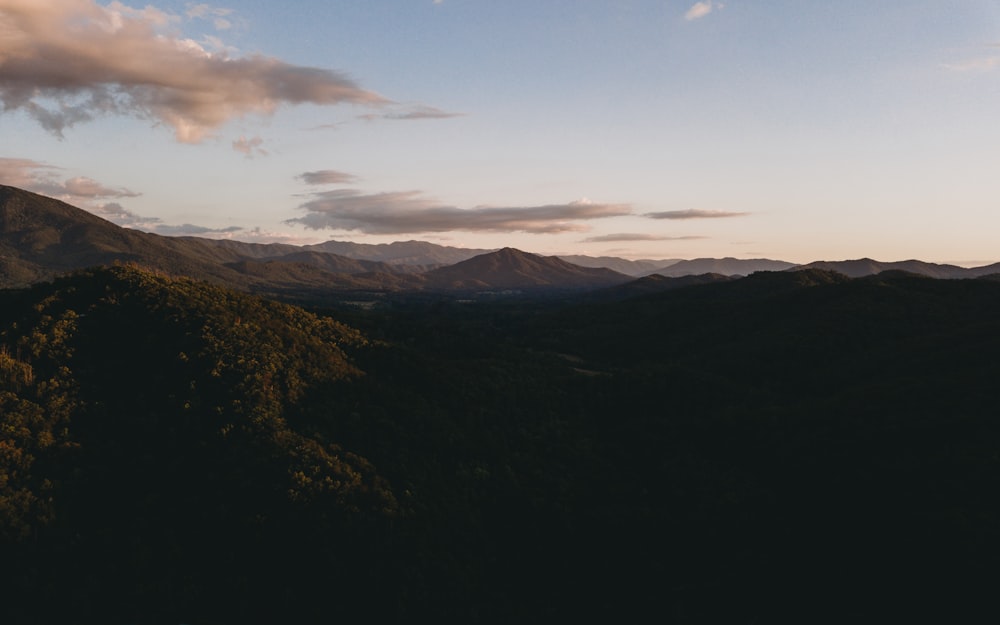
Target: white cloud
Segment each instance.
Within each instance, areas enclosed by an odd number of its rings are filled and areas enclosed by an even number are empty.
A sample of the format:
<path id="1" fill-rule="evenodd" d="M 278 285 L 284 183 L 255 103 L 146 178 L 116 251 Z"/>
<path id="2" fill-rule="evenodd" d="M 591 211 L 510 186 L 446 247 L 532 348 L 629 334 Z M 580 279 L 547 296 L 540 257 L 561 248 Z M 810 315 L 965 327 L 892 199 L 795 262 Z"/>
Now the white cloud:
<path id="1" fill-rule="evenodd" d="M 697 2 L 689 8 L 685 14 L 685 20 L 692 21 L 702 18 L 706 16 L 715 10 L 720 10 L 724 8 L 724 4 L 710 0 L 706 0 Z"/>
<path id="2" fill-rule="evenodd" d="M 227 18 L 233 14 L 233 9 L 213 7 L 207 4 L 198 4 L 188 3 L 185 14 L 188 18 L 195 19 L 204 19 L 211 20 L 214 26 L 218 30 L 227 30 L 232 28 L 232 22 Z"/>
<path id="3" fill-rule="evenodd" d="M 115 1 L 105 7 L 92 0 L 0 0 L 0 112 L 24 110 L 48 131 L 60 137 L 67 128 L 102 115 L 128 115 L 171 127 L 178 142 L 197 143 L 230 120 L 252 114 L 271 115 L 281 106 L 308 103 L 324 105 L 347 103 L 376 106 L 389 103 L 383 97 L 359 87 L 354 81 L 332 70 L 292 65 L 275 58 L 257 55 L 235 57 L 219 50 L 220 40 L 212 39 L 213 52 L 174 31 L 180 18 L 155 8 L 134 9 Z M 223 18 L 222 10 L 199 4 L 189 6 L 189 16 Z"/>

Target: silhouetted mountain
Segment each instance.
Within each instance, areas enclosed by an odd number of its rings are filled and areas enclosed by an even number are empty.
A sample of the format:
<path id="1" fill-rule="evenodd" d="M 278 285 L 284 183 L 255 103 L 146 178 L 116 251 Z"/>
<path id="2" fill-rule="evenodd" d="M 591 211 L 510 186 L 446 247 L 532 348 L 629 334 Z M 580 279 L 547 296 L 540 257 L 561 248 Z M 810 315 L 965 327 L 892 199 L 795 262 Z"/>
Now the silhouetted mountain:
<path id="1" fill-rule="evenodd" d="M 803 265 L 798 268 L 815 268 L 836 271 L 850 277 L 861 277 L 878 274 L 887 271 L 901 271 L 923 276 L 942 279 L 954 279 L 972 277 L 992 272 L 978 273 L 976 271 L 953 265 L 937 264 L 914 260 L 891 262 L 880 262 L 868 258 L 840 261 L 817 261 Z"/>
<path id="2" fill-rule="evenodd" d="M 593 294 L 595 298 L 622 299 L 672 290 L 692 286 L 733 281 L 736 277 L 719 274 L 708 273 L 699 275 L 689 275 L 677 277 L 666 277 L 659 274 L 652 274 L 627 283 L 598 291 Z"/>
<path id="3" fill-rule="evenodd" d="M 26 285 L 76 269 L 119 262 L 133 262 L 164 271 L 237 286 L 246 286 L 239 275 L 222 265 L 197 241 L 159 236 L 123 228 L 92 214 L 60 201 L 0 184 L 0 286 Z"/>
<path id="4" fill-rule="evenodd" d="M 303 246 L 302 250 L 332 253 L 354 259 L 383 262 L 394 265 L 409 265 L 426 268 L 430 268 L 457 263 L 492 250 L 458 248 L 417 241 L 394 242 L 387 244 L 366 244 L 350 242 L 328 241 L 318 244 Z"/>
<path id="5" fill-rule="evenodd" d="M 294 251 L 280 256 L 264 259 L 269 261 L 307 264 L 334 273 L 352 275 L 366 273 L 398 273 L 405 272 L 406 265 L 394 265 L 384 262 L 360 260 L 336 254 L 305 250 L 298 248 Z"/>
<path id="6" fill-rule="evenodd" d="M 491 289 L 514 290 L 548 288 L 563 289 L 594 288 L 627 282 L 629 277 L 605 268 L 588 268 L 569 263 L 557 257 L 546 257 L 528 253 L 512 248 L 505 248 L 496 252 L 487 253 L 453 265 L 433 270 L 423 274 L 428 287 L 438 289 L 460 289 L 483 290 Z"/>
<path id="7" fill-rule="evenodd" d="M 561 255 L 557 257 L 570 263 L 584 267 L 596 268 L 605 267 L 623 274 L 637 277 L 651 274 L 656 271 L 681 261 L 678 259 L 650 260 L 649 259 L 633 260 L 607 256 L 595 257 L 580 255 Z"/>
<path id="8" fill-rule="evenodd" d="M 628 275 L 645 271 L 652 262 L 673 262 L 655 272 L 665 277 L 708 274 L 737 275 L 798 268 L 791 263 L 766 259 L 707 258 L 685 261 L 631 261 L 613 258 L 572 257 L 591 266 L 581 266 L 556 257 L 544 257 L 507 248 L 498 252 L 454 248 L 416 241 L 372 245 L 333 241 L 311 246 L 260 244 L 186 237 L 167 237 L 123 228 L 90 213 L 54 199 L 7 186 L 0 186 L 0 287 L 26 286 L 77 269 L 119 263 L 133 263 L 165 272 L 260 293 L 326 297 L 338 291 L 501 290 L 576 289 L 602 288 L 628 282 L 628 276 L 605 267 L 609 265 L 627 270 Z M 865 259 L 852 261 L 816 262 L 802 267 L 832 270 L 856 278 L 893 269 L 938 278 L 968 278 L 1000 273 L 1000 263 L 972 269 L 915 261 L 888 263 Z M 653 281 L 635 287 L 655 289 Z"/>
<path id="9" fill-rule="evenodd" d="M 766 259 L 738 259 L 730 257 L 720 259 L 710 258 L 702 258 L 690 260 L 682 260 L 652 272 L 668 277 L 676 277 L 686 275 L 696 275 L 708 273 L 716 273 L 724 275 L 747 275 L 759 271 L 781 271 L 795 267 L 795 263 Z"/>

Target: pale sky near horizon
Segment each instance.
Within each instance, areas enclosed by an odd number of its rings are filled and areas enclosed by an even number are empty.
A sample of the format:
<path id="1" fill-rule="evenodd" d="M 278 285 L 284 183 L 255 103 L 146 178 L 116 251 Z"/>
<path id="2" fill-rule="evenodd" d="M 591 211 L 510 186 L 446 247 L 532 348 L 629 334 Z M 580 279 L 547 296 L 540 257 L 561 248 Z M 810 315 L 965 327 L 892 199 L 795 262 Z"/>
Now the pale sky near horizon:
<path id="1" fill-rule="evenodd" d="M 608 255 L 630 258 L 764 257 L 797 262 L 859 258 L 986 264 L 1000 259 L 1000 1 L 974 0 L 724 0 L 544 0 L 223 1 L 217 4 L 178 1 L 0 0 L 0 182 L 57 197 L 120 224 L 153 232 L 301 244 L 335 239 L 371 243 L 416 239 L 472 248 L 515 247 L 534 253 Z"/>

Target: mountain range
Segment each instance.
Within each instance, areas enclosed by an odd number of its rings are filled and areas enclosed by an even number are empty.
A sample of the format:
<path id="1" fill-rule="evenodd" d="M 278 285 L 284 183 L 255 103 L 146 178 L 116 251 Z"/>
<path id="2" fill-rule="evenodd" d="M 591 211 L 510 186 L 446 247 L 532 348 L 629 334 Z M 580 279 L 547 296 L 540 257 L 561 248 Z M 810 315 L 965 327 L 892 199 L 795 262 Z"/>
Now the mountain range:
<path id="1" fill-rule="evenodd" d="M 510 248 L 495 250 L 456 248 L 412 240 L 378 245 L 336 241 L 304 246 L 252 243 L 191 237 L 167 237 L 125 228 L 64 202 L 13 187 L 0 185 L 0 288 L 25 286 L 76 270 L 101 265 L 133 263 L 174 275 L 182 275 L 251 292 L 272 293 L 354 291 L 499 291 L 592 290 L 623 285 L 652 275 L 667 278 L 709 275 L 717 277 L 743 276 L 762 271 L 783 271 L 807 268 L 835 271 L 854 278 L 893 270 L 936 278 L 974 278 L 1000 273 L 1000 263 L 970 269 L 921 261 L 881 262 L 873 260 L 819 261 L 803 265 L 772 259 L 703 258 L 690 260 L 664 259 L 631 260 L 612 257 L 542 256 Z M 678 287 L 679 283 L 652 279 L 635 285 L 636 292 Z"/>

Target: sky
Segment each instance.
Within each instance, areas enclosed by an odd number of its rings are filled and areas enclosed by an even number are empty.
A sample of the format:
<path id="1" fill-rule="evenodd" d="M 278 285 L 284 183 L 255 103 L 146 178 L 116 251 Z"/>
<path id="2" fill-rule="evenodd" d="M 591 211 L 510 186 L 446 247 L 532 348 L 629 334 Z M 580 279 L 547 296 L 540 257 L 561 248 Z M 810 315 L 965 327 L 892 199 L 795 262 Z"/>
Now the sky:
<path id="1" fill-rule="evenodd" d="M 1000 261 L 1000 0 L 603 0 L 295 0 L 229 0 L 214 4 L 178 1 L 0 0 L 0 182 L 56 197 L 124 226 L 161 234 L 303 244 L 333 240 L 382 243 L 405 239 L 484 249 L 509 246 L 540 254 L 663 259 L 712 257 L 769 258 L 801 263 L 866 257 L 977 265 Z"/>

